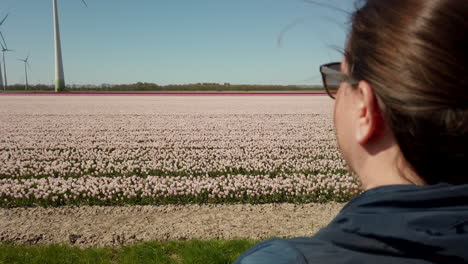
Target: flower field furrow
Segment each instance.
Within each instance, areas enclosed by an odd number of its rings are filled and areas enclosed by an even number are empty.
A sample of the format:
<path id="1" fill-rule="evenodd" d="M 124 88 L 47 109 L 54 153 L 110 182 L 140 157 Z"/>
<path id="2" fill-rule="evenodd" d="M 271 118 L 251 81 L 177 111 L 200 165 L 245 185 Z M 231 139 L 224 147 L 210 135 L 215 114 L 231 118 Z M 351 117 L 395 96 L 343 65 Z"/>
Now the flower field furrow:
<path id="1" fill-rule="evenodd" d="M 65 97 L 58 99 L 52 96 L 34 97 L 13 97 L 0 98 L 0 169 L 2 206 L 24 205 L 99 204 L 130 204 L 208 202 L 318 201 L 326 199 L 339 200 L 351 197 L 356 191 L 355 181 L 348 170 L 338 151 L 333 129 L 331 102 L 326 97 L 183 97 Z M 124 189 L 115 187 L 127 185 Z M 273 184 L 276 179 L 279 185 Z"/>

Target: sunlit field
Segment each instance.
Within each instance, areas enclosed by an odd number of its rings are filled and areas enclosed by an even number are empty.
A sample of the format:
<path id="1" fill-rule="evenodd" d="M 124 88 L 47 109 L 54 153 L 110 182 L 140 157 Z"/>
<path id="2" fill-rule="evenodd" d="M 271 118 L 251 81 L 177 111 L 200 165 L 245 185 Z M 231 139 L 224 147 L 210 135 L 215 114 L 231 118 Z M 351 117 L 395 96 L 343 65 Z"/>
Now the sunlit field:
<path id="1" fill-rule="evenodd" d="M 334 136 L 332 116 L 332 100 L 324 96 L 36 96 L 0 96 L 0 207 L 29 206 L 155 204 L 217 203 L 315 202 L 346 201 L 357 194 L 358 186 L 339 154 Z"/>

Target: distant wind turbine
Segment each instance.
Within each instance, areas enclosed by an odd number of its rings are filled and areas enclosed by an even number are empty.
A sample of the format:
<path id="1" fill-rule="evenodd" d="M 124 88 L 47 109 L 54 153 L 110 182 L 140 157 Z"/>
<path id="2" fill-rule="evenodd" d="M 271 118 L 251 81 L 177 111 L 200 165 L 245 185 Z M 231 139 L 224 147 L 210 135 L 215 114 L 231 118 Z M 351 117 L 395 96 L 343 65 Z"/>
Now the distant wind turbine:
<path id="1" fill-rule="evenodd" d="M 59 19 L 57 7 L 57 0 L 52 0 L 53 2 L 54 24 L 54 28 L 55 50 L 55 92 L 60 92 L 65 90 L 65 80 L 63 66 L 61 47 L 60 35 L 59 24 Z M 86 1 L 82 0 L 83 4 L 87 7 Z"/>
<path id="2" fill-rule="evenodd" d="M 8 84 L 7 83 L 7 75 L 6 66 L 5 53 L 10 51 L 14 51 L 7 48 L 0 43 L 2 48 L 2 52 L 3 68 L 3 74 L 4 80 L 3 78 L 4 83 L 3 87 L 5 91 Z M 0 71 L 0 75 L 2 74 Z M 0 63 L 1 65 L 1 61 Z"/>
<path id="3" fill-rule="evenodd" d="M 0 85 L 5 91 L 6 86 L 3 81 L 3 74 L 1 64 L 1 60 L 0 62 Z M 5 47 L 6 49 L 6 42 L 3 36 L 3 34 L 0 29 L 0 34 L 2 42 L 3 40 L 3 45 L 0 41 L 0 43 L 2 47 L 2 51 Z M 2 26 L 2 25 L 8 16 L 8 13 L 0 22 L 0 26 Z"/>
<path id="4" fill-rule="evenodd" d="M 24 62 L 25 78 L 25 90 L 28 90 L 28 81 L 27 68 L 31 69 L 30 68 L 30 66 L 28 62 L 29 57 L 29 53 L 28 56 L 24 59 L 19 59 L 17 60 L 22 61 Z"/>

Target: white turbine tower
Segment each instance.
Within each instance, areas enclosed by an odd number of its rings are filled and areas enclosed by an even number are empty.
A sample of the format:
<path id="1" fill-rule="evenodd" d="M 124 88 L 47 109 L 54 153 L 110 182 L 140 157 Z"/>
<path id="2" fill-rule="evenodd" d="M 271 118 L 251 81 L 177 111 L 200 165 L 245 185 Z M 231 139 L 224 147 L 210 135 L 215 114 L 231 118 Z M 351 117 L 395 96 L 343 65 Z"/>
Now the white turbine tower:
<path id="1" fill-rule="evenodd" d="M 4 85 L 3 87 L 5 91 L 8 84 L 7 83 L 7 77 L 6 66 L 5 53 L 10 51 L 14 51 L 7 48 L 0 43 L 2 48 L 2 52 L 3 70 L 3 74 L 4 80 L 3 78 L 4 84 Z M 0 71 L 0 75 L 2 74 Z M 0 63 L 1 65 L 1 61 Z"/>
<path id="2" fill-rule="evenodd" d="M 52 0 L 53 2 L 54 24 L 54 28 L 55 50 L 55 92 L 60 92 L 65 90 L 65 80 L 63 66 L 61 47 L 60 35 L 59 24 L 59 20 L 57 4 L 57 0 Z M 82 0 L 83 4 L 87 7 L 86 1 Z"/>
<path id="3" fill-rule="evenodd" d="M 1 60 L 0 61 L 0 84 L 1 88 L 5 91 L 6 89 L 4 88 L 6 88 L 4 83 L 3 80 L 3 73 L 1 64 L 2 64 L 3 59 Z M 4 48 L 3 44 L 0 43 L 2 48 L 2 52 Z"/>
<path id="4" fill-rule="evenodd" d="M 24 62 L 25 78 L 25 90 L 28 90 L 28 81 L 27 68 L 31 69 L 30 68 L 30 66 L 28 62 L 29 57 L 29 53 L 28 56 L 24 59 L 19 59 L 17 60 L 22 61 Z"/>
<path id="5" fill-rule="evenodd" d="M 3 81 L 3 74 L 1 64 L 1 60 L 0 62 L 0 85 L 3 90 L 7 89 L 6 88 L 6 86 Z M 0 32 L 1 39 L 0 43 L 2 48 L 3 49 L 1 50 L 6 49 L 6 42 L 1 31 Z M 8 16 L 8 13 L 0 22 L 0 26 L 2 26 L 2 25 Z M 3 40 L 3 44 L 1 43 Z"/>

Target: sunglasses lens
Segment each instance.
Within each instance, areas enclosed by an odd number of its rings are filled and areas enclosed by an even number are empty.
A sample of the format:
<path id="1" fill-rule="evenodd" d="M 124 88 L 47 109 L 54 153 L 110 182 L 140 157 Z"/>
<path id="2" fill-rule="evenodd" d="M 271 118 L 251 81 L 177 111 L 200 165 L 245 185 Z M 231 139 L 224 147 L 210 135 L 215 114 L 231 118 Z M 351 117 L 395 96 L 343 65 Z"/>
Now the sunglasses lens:
<path id="1" fill-rule="evenodd" d="M 341 81 L 337 79 L 333 76 L 327 76 L 326 79 L 326 85 L 329 92 L 333 94 L 336 93 L 340 85 Z"/>
<path id="2" fill-rule="evenodd" d="M 335 74 L 327 74 L 324 76 L 325 80 L 326 88 L 328 89 L 329 93 L 333 94 L 336 93 L 342 81 L 342 76 Z M 339 63 L 334 64 L 330 65 L 327 67 L 335 71 L 340 72 L 340 67 L 341 67 Z"/>

